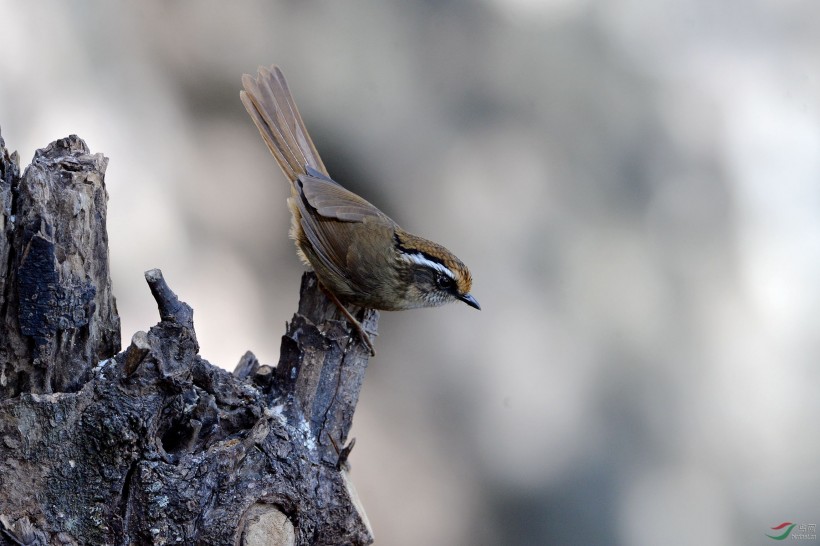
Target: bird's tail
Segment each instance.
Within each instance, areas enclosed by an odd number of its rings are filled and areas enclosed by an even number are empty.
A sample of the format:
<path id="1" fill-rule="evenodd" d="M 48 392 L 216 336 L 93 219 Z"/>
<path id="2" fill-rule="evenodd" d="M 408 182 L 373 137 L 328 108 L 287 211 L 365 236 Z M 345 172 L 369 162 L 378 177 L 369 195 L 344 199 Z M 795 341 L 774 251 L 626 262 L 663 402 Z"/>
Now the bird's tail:
<path id="1" fill-rule="evenodd" d="M 327 172 L 307 131 L 281 71 L 277 66 L 273 65 L 269 68 L 259 67 L 256 79 L 246 73 L 242 79 L 244 90 L 239 92 L 241 100 L 283 172 L 293 183 L 301 175 L 306 174 L 309 167 L 327 176 Z"/>

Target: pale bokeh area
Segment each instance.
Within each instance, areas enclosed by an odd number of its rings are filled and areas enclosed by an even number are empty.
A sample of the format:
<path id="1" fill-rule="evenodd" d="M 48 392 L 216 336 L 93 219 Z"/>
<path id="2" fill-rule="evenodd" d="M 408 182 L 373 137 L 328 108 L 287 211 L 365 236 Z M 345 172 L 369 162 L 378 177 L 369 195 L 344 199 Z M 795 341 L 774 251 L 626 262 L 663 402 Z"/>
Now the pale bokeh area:
<path id="1" fill-rule="evenodd" d="M 552 0 L 285 2 L 147 1 L 126 3 L 0 0 L 0 129 L 26 166 L 35 149 L 73 132 L 111 159 L 107 175 L 111 263 L 125 341 L 159 320 L 142 271 L 159 266 L 178 295 L 192 305 L 203 357 L 231 370 L 246 349 L 266 363 L 276 363 L 283 326 L 295 310 L 301 268 L 288 237 L 287 186 L 238 99 L 241 74 L 274 62 L 281 65 L 331 175 L 387 212 L 407 229 L 446 244 L 471 267 L 482 312 L 462 306 L 384 314 L 355 420 L 352 476 L 381 545 L 743 545 L 772 543 L 764 534 L 783 521 L 820 525 L 820 327 L 820 3 L 789 0 L 723 1 Z"/>

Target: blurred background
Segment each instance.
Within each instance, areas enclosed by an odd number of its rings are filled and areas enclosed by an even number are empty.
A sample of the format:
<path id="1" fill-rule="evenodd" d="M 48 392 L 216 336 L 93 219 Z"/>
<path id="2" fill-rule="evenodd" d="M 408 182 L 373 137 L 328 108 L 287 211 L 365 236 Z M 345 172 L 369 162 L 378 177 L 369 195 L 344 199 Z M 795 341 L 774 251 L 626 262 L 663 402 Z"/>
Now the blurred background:
<path id="1" fill-rule="evenodd" d="M 526 545 L 553 544 L 657 545 L 766 545 L 779 523 L 820 524 L 819 416 L 820 356 L 820 3 L 797 0 L 703 0 L 640 2 L 636 0 L 264 1 L 0 2 L 0 126 L 7 144 L 27 166 L 36 148 L 75 132 L 108 158 L 110 258 L 125 340 L 159 320 L 142 271 L 159 266 L 178 295 L 193 306 L 203 357 L 230 370 L 247 349 L 266 363 L 276 363 L 283 326 L 295 310 L 301 270 L 288 231 L 287 185 L 238 99 L 241 74 L 275 62 L 282 67 L 331 176 L 380 207 L 407 229 L 446 244 L 472 268 L 481 313 L 465 306 L 382 314 L 377 343 L 356 415 L 352 474 L 380 545 Z"/>

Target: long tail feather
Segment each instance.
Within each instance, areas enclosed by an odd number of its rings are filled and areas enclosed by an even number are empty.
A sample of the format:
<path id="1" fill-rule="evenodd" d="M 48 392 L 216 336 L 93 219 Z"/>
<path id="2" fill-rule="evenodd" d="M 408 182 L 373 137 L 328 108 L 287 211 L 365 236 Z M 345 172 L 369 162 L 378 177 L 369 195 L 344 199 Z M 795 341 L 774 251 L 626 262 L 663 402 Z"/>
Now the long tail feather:
<path id="1" fill-rule="evenodd" d="M 246 74 L 242 79 L 244 90 L 239 93 L 242 102 L 283 172 L 291 181 L 295 181 L 300 175 L 308 174 L 307 166 L 327 176 L 328 174 L 307 131 L 281 71 L 276 65 L 269 68 L 260 67 L 256 78 Z"/>

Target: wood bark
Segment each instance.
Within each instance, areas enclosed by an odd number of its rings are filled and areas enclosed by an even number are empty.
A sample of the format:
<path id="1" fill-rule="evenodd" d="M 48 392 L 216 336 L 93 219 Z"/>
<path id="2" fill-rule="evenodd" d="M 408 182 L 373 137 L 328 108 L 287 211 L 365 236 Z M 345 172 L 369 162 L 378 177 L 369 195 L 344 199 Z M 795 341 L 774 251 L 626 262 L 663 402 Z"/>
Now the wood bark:
<path id="1" fill-rule="evenodd" d="M 0 205 L 3 224 L 0 245 L 0 520 L 0 544 L 173 544 L 244 545 L 371 544 L 372 532 L 349 476 L 347 439 L 369 356 L 367 348 L 321 291 L 312 272 L 303 275 L 299 307 L 282 338 L 280 361 L 275 367 L 261 364 L 249 351 L 231 374 L 199 357 L 192 309 L 174 294 L 158 269 L 144 274 L 161 320 L 147 332 L 135 332 L 127 348 L 120 352 L 120 326 L 109 273 L 106 222 L 105 156 L 91 153 L 85 143 L 73 134 L 39 151 L 21 176 L 17 155 L 8 153 L 0 136 Z M 369 310 L 357 310 L 364 327 L 375 334 L 379 313 Z"/>

